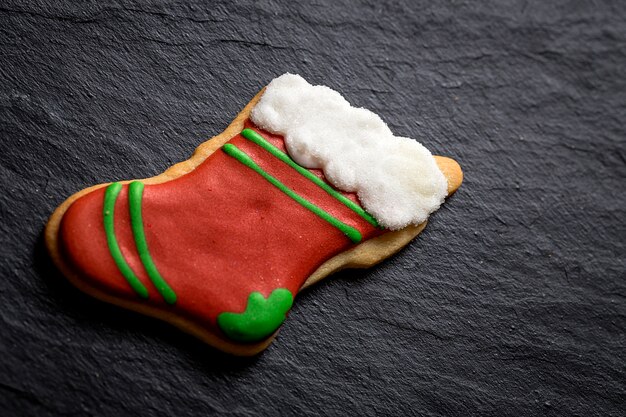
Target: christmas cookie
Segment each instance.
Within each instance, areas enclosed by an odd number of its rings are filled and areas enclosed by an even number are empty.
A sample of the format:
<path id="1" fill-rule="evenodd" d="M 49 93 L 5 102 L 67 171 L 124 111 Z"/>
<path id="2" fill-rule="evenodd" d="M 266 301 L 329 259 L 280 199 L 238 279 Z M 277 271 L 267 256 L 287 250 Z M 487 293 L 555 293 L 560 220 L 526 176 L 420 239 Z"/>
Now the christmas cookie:
<path id="1" fill-rule="evenodd" d="M 413 139 L 396 137 L 379 117 L 366 109 L 352 107 L 340 94 L 324 86 L 312 86 L 298 75 L 286 74 L 275 79 L 249 103 L 224 132 L 199 146 L 190 159 L 175 165 L 156 177 L 96 185 L 74 194 L 57 208 L 46 227 L 46 244 L 55 263 L 75 286 L 97 298 L 169 322 L 219 349 L 238 355 L 252 355 L 266 348 L 285 319 L 299 291 L 340 269 L 369 267 L 397 252 L 422 230 L 429 215 L 462 183 L 462 170 L 453 159 L 435 156 Z"/>

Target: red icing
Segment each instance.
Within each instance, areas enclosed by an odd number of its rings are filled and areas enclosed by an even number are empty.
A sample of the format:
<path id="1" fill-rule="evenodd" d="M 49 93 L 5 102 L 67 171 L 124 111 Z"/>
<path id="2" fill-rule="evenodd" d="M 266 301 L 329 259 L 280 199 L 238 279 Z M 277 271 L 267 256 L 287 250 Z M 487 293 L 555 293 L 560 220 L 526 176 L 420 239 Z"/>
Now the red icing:
<path id="1" fill-rule="evenodd" d="M 216 318 L 220 312 L 243 312 L 250 292 L 259 290 L 266 298 L 275 288 L 286 288 L 295 295 L 309 275 L 328 259 L 354 245 L 344 234 L 288 197 L 256 173 L 219 149 L 193 171 L 170 182 L 145 187 L 142 204 L 145 233 L 151 255 L 160 273 L 177 295 L 177 303 L 172 306 L 167 305 L 151 283 L 138 256 L 130 225 L 126 185 L 120 193 L 115 206 L 115 233 L 122 252 L 130 266 L 149 291 L 149 299 L 144 302 L 175 312 L 217 332 Z M 64 215 L 59 233 L 61 248 L 66 259 L 88 284 L 114 296 L 135 301 L 139 299 L 119 271 L 109 252 L 103 225 L 102 211 L 105 188 L 101 188 L 76 200 Z M 362 233 L 363 240 L 379 235 L 380 231 L 297 172 L 258 146 L 239 135 L 229 141 L 251 156 L 261 167 L 299 194 Z M 248 122 L 245 127 L 253 127 L 274 145 L 284 150 L 283 138 L 261 131 Z M 344 194 L 355 201 L 357 196 Z M 322 172 L 311 170 L 323 178 Z"/>

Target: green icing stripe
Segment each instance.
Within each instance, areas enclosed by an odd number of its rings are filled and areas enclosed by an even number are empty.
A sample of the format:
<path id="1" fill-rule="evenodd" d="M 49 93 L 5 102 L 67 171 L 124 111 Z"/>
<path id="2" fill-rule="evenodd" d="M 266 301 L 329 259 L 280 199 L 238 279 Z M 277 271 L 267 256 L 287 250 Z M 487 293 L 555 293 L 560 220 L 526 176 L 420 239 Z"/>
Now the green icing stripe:
<path id="1" fill-rule="evenodd" d="M 174 304 L 177 298 L 175 293 L 161 276 L 149 252 L 147 241 L 145 236 L 142 218 L 142 210 L 141 206 L 144 184 L 138 181 L 134 181 L 129 184 L 129 204 L 131 225 L 138 253 L 140 258 L 149 277 L 157 290 L 168 304 Z"/>
<path id="2" fill-rule="evenodd" d="M 258 145 L 280 160 L 294 169 L 299 173 L 317 185 L 333 197 L 370 223 L 375 227 L 379 227 L 378 223 L 375 218 L 368 213 L 356 203 L 349 199 L 305 168 L 298 164 L 286 154 L 266 140 L 262 136 L 252 129 L 246 128 L 241 133 L 243 137 Z"/>
<path id="3" fill-rule="evenodd" d="M 121 184 L 116 182 L 109 185 L 106 189 L 104 197 L 103 212 L 103 222 L 109 251 L 119 270 L 134 291 L 142 298 L 148 299 L 148 291 L 135 274 L 130 267 L 123 256 L 116 238 L 114 226 L 114 211 L 117 198 L 122 188 Z"/>
<path id="4" fill-rule="evenodd" d="M 361 241 L 362 237 L 360 232 L 354 228 L 342 222 L 330 214 L 299 195 L 264 170 L 257 164 L 245 153 L 235 146 L 231 144 L 225 144 L 223 147 L 224 152 L 261 175 L 265 179 L 285 194 L 301 205 L 344 233 L 353 243 L 357 243 Z"/>

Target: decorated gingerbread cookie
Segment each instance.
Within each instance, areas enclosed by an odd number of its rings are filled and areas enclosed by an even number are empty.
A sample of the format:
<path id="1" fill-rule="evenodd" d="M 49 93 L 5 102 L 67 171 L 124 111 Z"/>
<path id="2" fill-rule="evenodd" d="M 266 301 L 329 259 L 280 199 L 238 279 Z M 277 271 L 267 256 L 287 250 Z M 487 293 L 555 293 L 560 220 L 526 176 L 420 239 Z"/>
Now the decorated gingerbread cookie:
<path id="1" fill-rule="evenodd" d="M 299 290 L 341 269 L 369 267 L 397 252 L 422 230 L 429 215 L 462 184 L 462 170 L 453 159 L 435 156 L 413 139 L 395 137 L 380 117 L 365 109 L 352 107 L 340 94 L 324 86 L 312 86 L 298 75 L 286 74 L 274 80 L 251 101 L 224 132 L 199 146 L 191 158 L 152 178 L 97 185 L 74 194 L 56 209 L 46 228 L 46 241 L 50 254 L 63 273 L 75 286 L 99 299 L 167 321 L 219 349 L 238 355 L 252 355 L 266 348 L 285 319 Z"/>

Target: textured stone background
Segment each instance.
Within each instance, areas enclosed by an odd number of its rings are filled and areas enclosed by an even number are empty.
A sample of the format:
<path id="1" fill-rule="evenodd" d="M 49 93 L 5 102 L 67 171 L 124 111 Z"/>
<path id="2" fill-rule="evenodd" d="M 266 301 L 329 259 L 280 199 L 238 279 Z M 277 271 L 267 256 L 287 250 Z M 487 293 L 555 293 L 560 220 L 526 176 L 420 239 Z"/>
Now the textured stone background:
<path id="1" fill-rule="evenodd" d="M 362 415 L 625 416 L 626 409 L 626 9 L 621 2 L 562 1 L 494 2 L 373 1 L 359 5 L 354 1 L 214 3 L 199 0 L 111 2 L 4 1 L 0 2 L 0 248 L 0 407 L 3 415 L 179 415 Z M 288 70 L 341 91 L 353 103 L 377 111 L 396 133 L 419 139 L 434 152 L 458 158 L 467 176 L 460 191 L 435 215 L 425 232 L 396 257 L 370 270 L 344 272 L 301 294 L 277 341 L 262 356 L 246 360 L 229 358 L 164 324 L 99 303 L 73 289 L 50 264 L 42 244 L 42 229 L 52 210 L 70 194 L 93 183 L 155 175 L 173 163 L 187 158 L 198 144 L 222 130 L 250 98 L 272 78 Z"/>

